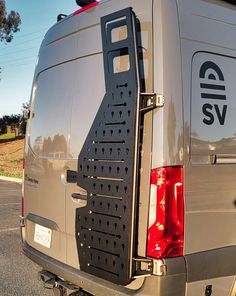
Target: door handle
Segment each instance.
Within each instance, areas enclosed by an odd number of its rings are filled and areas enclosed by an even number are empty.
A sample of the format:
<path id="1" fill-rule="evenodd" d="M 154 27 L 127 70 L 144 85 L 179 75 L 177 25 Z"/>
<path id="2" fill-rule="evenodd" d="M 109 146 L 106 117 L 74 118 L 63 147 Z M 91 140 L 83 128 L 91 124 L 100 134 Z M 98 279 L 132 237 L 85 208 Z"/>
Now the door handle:
<path id="1" fill-rule="evenodd" d="M 72 198 L 76 199 L 85 200 L 87 201 L 87 195 L 83 195 L 78 193 L 73 193 L 71 194 Z"/>

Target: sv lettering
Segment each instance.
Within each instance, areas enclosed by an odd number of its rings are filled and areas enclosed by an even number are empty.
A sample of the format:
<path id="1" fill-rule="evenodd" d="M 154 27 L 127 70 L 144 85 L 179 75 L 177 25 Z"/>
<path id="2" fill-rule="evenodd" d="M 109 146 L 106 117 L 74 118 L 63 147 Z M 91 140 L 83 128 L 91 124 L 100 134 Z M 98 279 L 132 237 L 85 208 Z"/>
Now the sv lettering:
<path id="1" fill-rule="evenodd" d="M 227 109 L 227 105 L 223 105 L 223 107 L 220 111 L 220 107 L 216 104 L 212 105 L 207 103 L 202 106 L 202 111 L 205 116 L 207 116 L 203 119 L 203 123 L 208 124 L 206 125 L 211 125 L 213 124 L 215 120 L 215 116 L 218 118 L 220 125 L 224 125 L 226 116 Z"/>

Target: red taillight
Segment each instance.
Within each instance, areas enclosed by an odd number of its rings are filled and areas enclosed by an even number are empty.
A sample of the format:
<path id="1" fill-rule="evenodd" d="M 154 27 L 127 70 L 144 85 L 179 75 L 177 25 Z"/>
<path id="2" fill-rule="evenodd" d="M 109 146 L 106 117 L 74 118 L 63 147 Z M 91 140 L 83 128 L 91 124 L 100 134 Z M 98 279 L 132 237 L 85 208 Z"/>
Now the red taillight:
<path id="1" fill-rule="evenodd" d="M 81 13 L 87 10 L 100 4 L 99 2 L 94 2 L 92 3 L 87 5 L 81 8 L 73 13 L 72 14 L 73 16 Z"/>
<path id="2" fill-rule="evenodd" d="M 21 216 L 24 217 L 24 197 L 22 193 L 22 198 L 21 207 L 22 205 L 21 210 Z"/>
<path id="3" fill-rule="evenodd" d="M 162 168 L 158 168 L 151 171 L 151 193 L 150 198 L 149 221 L 147 245 L 147 256 L 158 258 L 175 257 L 183 255 L 184 224 L 184 211 L 183 188 L 183 167 L 164 167 Z"/>
<path id="4" fill-rule="evenodd" d="M 25 164 L 25 159 L 23 159 L 23 173 L 22 188 L 22 193 L 21 208 L 21 216 L 24 217 L 24 178 Z"/>
<path id="5" fill-rule="evenodd" d="M 24 255 L 25 253 L 26 255 L 27 251 L 25 247 L 21 247 L 21 251 Z"/>

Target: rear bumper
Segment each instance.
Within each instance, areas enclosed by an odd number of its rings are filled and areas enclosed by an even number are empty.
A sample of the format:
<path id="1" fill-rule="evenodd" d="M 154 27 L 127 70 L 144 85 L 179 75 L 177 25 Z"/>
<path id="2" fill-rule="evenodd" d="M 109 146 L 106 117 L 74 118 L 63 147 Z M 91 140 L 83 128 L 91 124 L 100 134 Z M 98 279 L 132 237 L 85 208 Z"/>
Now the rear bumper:
<path id="1" fill-rule="evenodd" d="M 68 281 L 97 296 L 109 296 L 142 295 L 159 296 L 170 295 L 177 296 L 185 295 L 185 287 L 186 281 L 185 274 L 181 274 L 177 275 L 162 277 L 153 276 L 146 278 L 141 289 L 137 290 L 131 290 L 124 287 L 118 286 L 107 281 L 103 280 L 81 271 L 73 268 L 45 255 L 31 247 L 26 243 L 22 243 L 22 248 L 26 256 L 44 269 L 58 276 L 59 277 Z M 178 295 L 175 291 L 179 291 Z M 173 290 L 173 295 L 171 291 L 171 290 Z"/>
<path id="2" fill-rule="evenodd" d="M 49 271 L 54 274 L 63 279 L 65 279 L 70 282 L 93 294 L 100 295 L 108 296 L 115 295 L 120 296 L 131 295 L 135 295 L 136 291 L 130 291 L 129 289 L 115 285 L 111 283 L 85 273 L 79 270 L 75 269 L 52 258 L 43 254 L 30 246 L 24 242 L 22 246 L 23 251 L 26 256 L 40 266 L 45 270 Z"/>
<path id="3" fill-rule="evenodd" d="M 92 294 L 98 296 L 123 296 L 127 295 L 164 296 L 185 296 L 186 276 L 186 272 L 184 258 L 180 257 L 169 261 L 167 265 L 168 271 L 166 276 L 150 276 L 146 278 L 139 279 L 143 285 L 137 285 L 142 287 L 136 290 L 132 290 L 122 286 L 117 285 L 84 272 L 56 260 L 31 247 L 28 243 L 27 245 L 25 233 L 26 228 L 22 223 L 21 227 L 22 249 L 23 253 L 30 259 L 40 266 L 41 266 L 43 270 L 48 271 L 62 279 L 74 284 L 75 285 Z"/>

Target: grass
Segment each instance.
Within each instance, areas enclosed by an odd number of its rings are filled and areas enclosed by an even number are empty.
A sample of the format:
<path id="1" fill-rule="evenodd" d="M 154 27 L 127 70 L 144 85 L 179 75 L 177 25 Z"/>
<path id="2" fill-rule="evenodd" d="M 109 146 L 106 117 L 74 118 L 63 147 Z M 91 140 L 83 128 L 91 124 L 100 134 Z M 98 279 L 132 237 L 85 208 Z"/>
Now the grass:
<path id="1" fill-rule="evenodd" d="M 10 177 L 13 178 L 17 178 L 22 179 L 22 173 L 18 172 L 8 172 L 0 169 L 0 176 Z"/>
<path id="2" fill-rule="evenodd" d="M 23 162 L 23 154 L 24 140 L 22 139 L 17 139 L 9 141 L 5 142 L 1 142 L 0 140 L 0 175 L 10 177 L 18 178 L 22 178 Z"/>
<path id="3" fill-rule="evenodd" d="M 10 161 L 10 163 L 16 164 L 16 165 L 21 163 L 21 159 L 13 159 L 8 161 Z"/>
<path id="4" fill-rule="evenodd" d="M 6 140 L 15 138 L 15 133 L 6 133 L 8 134 L 4 134 L 0 135 L 0 140 Z"/>

